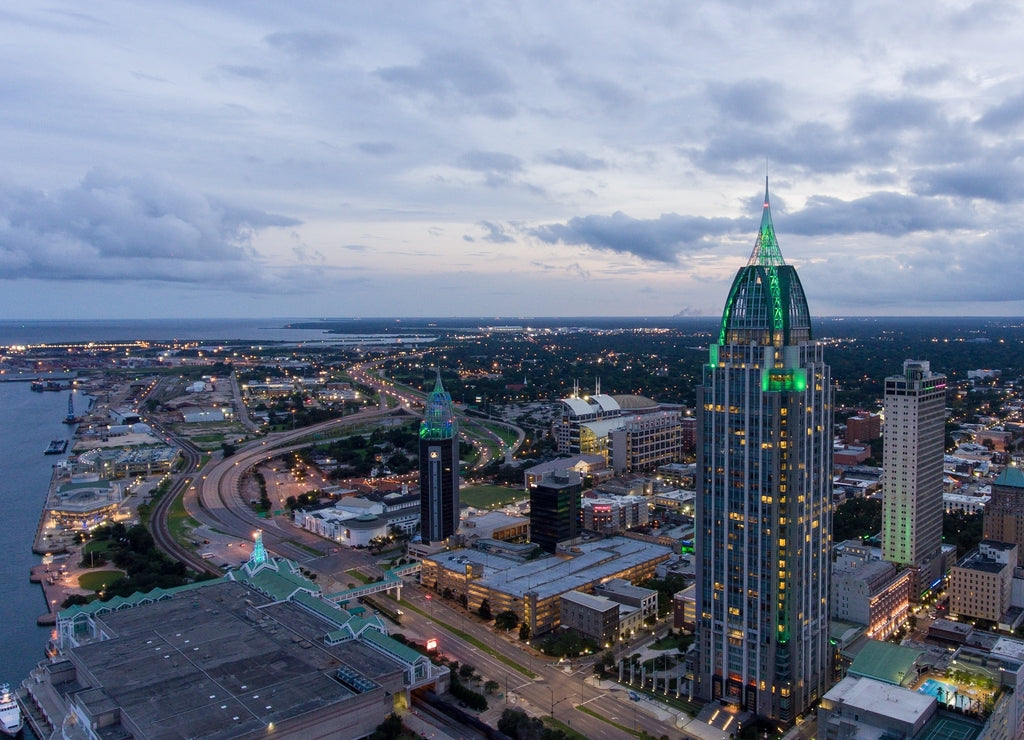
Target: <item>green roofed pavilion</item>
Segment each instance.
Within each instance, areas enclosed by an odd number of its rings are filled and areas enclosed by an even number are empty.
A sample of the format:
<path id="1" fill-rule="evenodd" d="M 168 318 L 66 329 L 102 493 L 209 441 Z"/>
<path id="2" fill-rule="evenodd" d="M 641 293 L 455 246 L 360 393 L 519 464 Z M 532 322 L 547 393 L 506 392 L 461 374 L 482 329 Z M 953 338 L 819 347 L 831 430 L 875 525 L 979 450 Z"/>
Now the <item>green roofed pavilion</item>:
<path id="1" fill-rule="evenodd" d="M 850 666 L 847 674 L 870 678 L 897 686 L 905 686 L 917 677 L 916 664 L 924 652 L 917 649 L 874 640 L 869 640 Z"/>

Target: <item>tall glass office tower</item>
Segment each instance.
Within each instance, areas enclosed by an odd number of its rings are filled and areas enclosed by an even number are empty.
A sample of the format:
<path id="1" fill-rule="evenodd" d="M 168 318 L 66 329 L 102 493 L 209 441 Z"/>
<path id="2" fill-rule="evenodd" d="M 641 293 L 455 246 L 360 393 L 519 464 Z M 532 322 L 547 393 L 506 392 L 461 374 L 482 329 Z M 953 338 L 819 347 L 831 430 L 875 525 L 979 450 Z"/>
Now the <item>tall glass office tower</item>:
<path id="1" fill-rule="evenodd" d="M 458 427 L 451 396 L 444 390 L 438 370 L 434 388 L 427 400 L 419 432 L 420 494 L 420 509 L 421 537 L 424 541 L 434 543 L 442 542 L 457 531 L 459 519 L 459 450 Z"/>
<path id="2" fill-rule="evenodd" d="M 828 633 L 831 529 L 832 423 L 833 414 L 830 369 L 824 362 L 822 345 L 813 341 L 807 302 L 796 271 L 783 260 L 771 221 L 767 182 L 760 229 L 749 262 L 737 272 L 727 299 L 719 332 L 711 344 L 702 387 L 698 388 L 698 478 L 696 536 L 698 661 L 695 673 L 697 694 L 787 725 L 829 689 L 832 659 Z"/>

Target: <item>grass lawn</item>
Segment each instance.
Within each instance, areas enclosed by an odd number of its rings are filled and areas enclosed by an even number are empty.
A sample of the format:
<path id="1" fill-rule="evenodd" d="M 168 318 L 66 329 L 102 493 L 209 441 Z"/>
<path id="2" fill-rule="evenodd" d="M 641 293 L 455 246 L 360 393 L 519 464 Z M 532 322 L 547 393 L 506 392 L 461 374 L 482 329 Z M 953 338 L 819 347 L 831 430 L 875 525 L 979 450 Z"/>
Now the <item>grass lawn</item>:
<path id="1" fill-rule="evenodd" d="M 694 635 L 686 634 L 675 634 L 673 635 L 664 637 L 654 643 L 650 647 L 654 650 L 665 650 L 676 649 L 685 650 L 695 639 Z"/>
<path id="2" fill-rule="evenodd" d="M 364 584 L 369 583 L 370 579 L 359 571 L 355 569 L 350 569 L 345 571 L 345 574 L 355 579 Z"/>
<path id="3" fill-rule="evenodd" d="M 122 571 L 116 570 L 102 570 L 82 574 L 79 578 L 79 586 L 84 589 L 96 592 L 117 580 L 125 575 Z"/>
<path id="4" fill-rule="evenodd" d="M 460 499 L 463 504 L 482 509 L 496 509 L 515 500 L 526 498 L 527 494 L 523 490 L 491 485 L 478 485 L 474 486 L 468 486 L 460 490 Z"/>
<path id="5" fill-rule="evenodd" d="M 179 495 L 172 503 L 168 513 L 168 529 L 173 538 L 180 544 L 186 547 L 193 547 L 191 541 L 191 533 L 200 523 L 188 515 L 183 503 L 183 496 Z"/>
<path id="6" fill-rule="evenodd" d="M 92 540 L 85 544 L 82 550 L 83 554 L 96 553 L 100 553 L 105 552 L 110 549 L 112 543 L 108 540 Z"/>
<path id="7" fill-rule="evenodd" d="M 517 440 L 517 434 L 513 431 L 504 426 L 485 422 L 481 422 L 483 426 L 484 426 L 502 439 L 506 445 L 511 445 Z"/>
<path id="8" fill-rule="evenodd" d="M 545 727 L 561 730 L 569 740 L 587 740 L 586 736 L 574 730 L 568 725 L 558 720 L 551 716 L 545 716 L 541 719 Z"/>

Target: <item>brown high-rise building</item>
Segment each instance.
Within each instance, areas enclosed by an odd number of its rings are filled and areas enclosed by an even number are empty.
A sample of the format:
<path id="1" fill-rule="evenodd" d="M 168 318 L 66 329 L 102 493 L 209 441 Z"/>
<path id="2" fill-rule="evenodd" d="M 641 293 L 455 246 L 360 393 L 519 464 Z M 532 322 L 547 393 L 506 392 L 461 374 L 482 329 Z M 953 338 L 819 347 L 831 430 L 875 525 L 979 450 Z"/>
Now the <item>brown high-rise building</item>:
<path id="1" fill-rule="evenodd" d="M 1019 468 L 1007 467 L 991 485 L 991 499 L 985 509 L 983 524 L 983 539 L 1015 544 L 1018 546 L 1018 566 L 1024 566 L 1024 473 Z"/>
<path id="2" fill-rule="evenodd" d="M 846 432 L 845 441 L 848 446 L 859 442 L 866 443 L 881 437 L 881 418 L 880 414 L 874 414 L 861 411 L 855 416 L 849 418 L 846 423 Z"/>

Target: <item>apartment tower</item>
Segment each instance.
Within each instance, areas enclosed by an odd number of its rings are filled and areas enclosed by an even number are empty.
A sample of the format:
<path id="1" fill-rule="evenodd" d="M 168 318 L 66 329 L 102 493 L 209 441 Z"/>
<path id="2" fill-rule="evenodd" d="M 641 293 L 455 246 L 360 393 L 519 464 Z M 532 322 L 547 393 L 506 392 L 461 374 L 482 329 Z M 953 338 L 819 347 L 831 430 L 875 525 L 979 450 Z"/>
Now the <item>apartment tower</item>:
<path id="1" fill-rule="evenodd" d="M 903 374 L 885 378 L 884 400 L 883 467 L 882 485 L 883 497 L 882 546 L 884 560 L 913 569 L 912 597 L 915 601 L 942 576 L 943 461 L 946 376 L 931 371 L 928 361 L 906 360 L 903 365 Z"/>
<path id="2" fill-rule="evenodd" d="M 830 369 L 824 361 L 822 345 L 813 341 L 807 302 L 795 268 L 784 263 L 773 227 L 766 183 L 761 225 L 750 260 L 737 272 L 726 302 L 720 327 L 711 344 L 702 386 L 698 390 L 696 551 L 698 664 L 695 671 L 698 695 L 788 726 L 830 686 L 829 601 L 831 527 L 832 426 L 833 414 Z"/>

